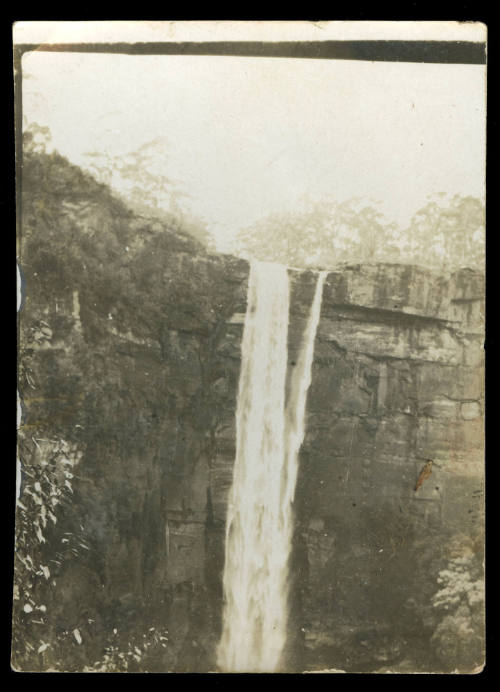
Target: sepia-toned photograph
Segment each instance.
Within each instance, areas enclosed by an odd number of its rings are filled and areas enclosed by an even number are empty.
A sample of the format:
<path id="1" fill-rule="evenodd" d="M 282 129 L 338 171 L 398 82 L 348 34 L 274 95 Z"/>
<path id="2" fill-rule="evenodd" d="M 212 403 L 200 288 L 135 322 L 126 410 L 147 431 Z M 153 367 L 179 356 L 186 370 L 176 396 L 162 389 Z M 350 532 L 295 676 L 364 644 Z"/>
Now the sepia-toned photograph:
<path id="1" fill-rule="evenodd" d="M 472 22 L 141 21 L 33 22 L 14 24 L 18 329 L 18 434 L 15 509 L 11 667 L 16 672 L 129 673 L 480 673 L 485 665 L 484 494 L 484 315 L 485 293 L 486 25 Z"/>

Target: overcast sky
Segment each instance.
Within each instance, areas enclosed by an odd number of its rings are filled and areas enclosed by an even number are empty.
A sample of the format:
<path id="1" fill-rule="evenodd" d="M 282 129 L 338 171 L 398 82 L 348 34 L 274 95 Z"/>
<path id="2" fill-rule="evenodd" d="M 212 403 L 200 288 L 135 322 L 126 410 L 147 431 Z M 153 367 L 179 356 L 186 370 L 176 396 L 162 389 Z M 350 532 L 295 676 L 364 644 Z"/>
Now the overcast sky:
<path id="1" fill-rule="evenodd" d="M 329 194 L 339 201 L 354 197 L 377 200 L 388 217 L 404 225 L 431 193 L 444 192 L 483 197 L 485 156 L 485 67 L 481 65 L 452 65 L 323 60 L 188 56 L 132 56 L 32 52 L 23 57 L 23 111 L 28 120 L 50 127 L 54 148 L 78 165 L 87 165 L 86 151 L 124 154 L 159 136 L 169 143 L 160 153 L 164 174 L 178 181 L 189 195 L 192 210 L 206 220 L 222 248 L 239 229 L 274 211 L 293 211 L 305 193 L 317 199 Z"/>

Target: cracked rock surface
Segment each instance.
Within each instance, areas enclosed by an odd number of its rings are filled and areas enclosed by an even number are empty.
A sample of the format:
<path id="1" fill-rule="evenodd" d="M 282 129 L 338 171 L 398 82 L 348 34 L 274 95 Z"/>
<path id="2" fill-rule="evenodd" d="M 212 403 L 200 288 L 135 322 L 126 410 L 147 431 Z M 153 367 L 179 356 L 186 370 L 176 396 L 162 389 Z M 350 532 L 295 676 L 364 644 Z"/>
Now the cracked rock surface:
<path id="1" fill-rule="evenodd" d="M 162 227 L 134 215 L 103 186 L 56 155 L 32 155 L 23 173 L 23 229 L 20 261 L 26 284 L 26 299 L 20 317 L 20 393 L 23 411 L 20 444 L 24 490 L 31 471 L 52 454 L 53 444 L 39 440 L 62 440 L 74 457 L 71 500 L 41 548 L 43 560 L 53 558 L 63 532 L 81 533 L 89 549 L 54 566 L 54 586 L 32 586 L 47 601 L 45 622 L 35 625 L 23 615 L 15 621 L 21 635 L 54 642 L 40 654 L 15 653 L 16 666 L 21 670 L 82 669 L 100 660 L 116 626 L 131 634 L 149 625 L 168 628 L 168 644 L 155 656 L 131 664 L 138 670 L 214 670 L 214 650 L 220 630 L 226 506 L 235 451 L 235 415 L 248 270 L 246 260 L 209 253 L 179 229 Z M 483 660 L 483 606 L 477 585 L 483 578 L 483 277 L 467 268 L 446 277 L 419 267 L 396 265 L 358 265 L 334 268 L 326 278 L 307 409 L 307 431 L 301 454 L 295 503 L 296 527 L 291 565 L 292 595 L 287 670 L 430 671 L 474 670 Z M 292 369 L 314 289 L 314 273 L 290 271 L 292 285 L 288 368 Z M 432 472 L 416 492 L 414 487 L 424 464 L 432 459 Z M 77 628 L 81 642 L 55 644 Z M 22 592 L 14 606 L 23 608 L 23 568 L 17 565 Z"/>

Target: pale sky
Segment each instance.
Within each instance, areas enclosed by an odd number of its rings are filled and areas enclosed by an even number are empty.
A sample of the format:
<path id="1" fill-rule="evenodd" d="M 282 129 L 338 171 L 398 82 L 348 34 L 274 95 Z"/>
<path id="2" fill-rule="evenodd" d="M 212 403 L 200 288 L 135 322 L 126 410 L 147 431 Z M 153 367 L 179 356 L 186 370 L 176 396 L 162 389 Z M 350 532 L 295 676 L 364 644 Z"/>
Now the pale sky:
<path id="1" fill-rule="evenodd" d="M 293 211 L 304 194 L 319 199 L 327 195 L 340 202 L 353 197 L 377 201 L 388 218 L 404 225 L 430 194 L 440 192 L 484 197 L 485 141 L 485 67 L 481 65 L 453 65 L 272 58 L 184 56 L 138 56 L 32 52 L 23 57 L 23 108 L 26 119 L 50 127 L 54 148 L 78 165 L 87 165 L 86 151 L 124 154 L 159 136 L 169 143 L 158 153 L 163 173 L 177 181 L 190 196 L 189 207 L 206 221 L 222 250 L 238 231 L 274 211 Z"/>

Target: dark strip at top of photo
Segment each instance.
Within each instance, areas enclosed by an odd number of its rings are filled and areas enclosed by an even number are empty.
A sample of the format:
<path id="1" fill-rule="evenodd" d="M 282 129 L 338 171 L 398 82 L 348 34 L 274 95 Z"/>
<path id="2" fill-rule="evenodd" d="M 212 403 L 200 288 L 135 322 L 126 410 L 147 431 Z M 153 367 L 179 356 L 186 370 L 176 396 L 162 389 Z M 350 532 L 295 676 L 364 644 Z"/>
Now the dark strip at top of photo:
<path id="1" fill-rule="evenodd" d="M 482 42 L 448 41 L 397 41 L 389 40 L 331 41 L 316 41 L 258 42 L 251 41 L 239 42 L 208 42 L 114 43 L 104 43 L 30 44 L 18 44 L 16 48 L 21 54 L 30 51 L 107 53 L 116 53 L 136 55 L 202 55 L 326 59 L 376 61 L 472 64 L 486 64 L 486 44 Z"/>

